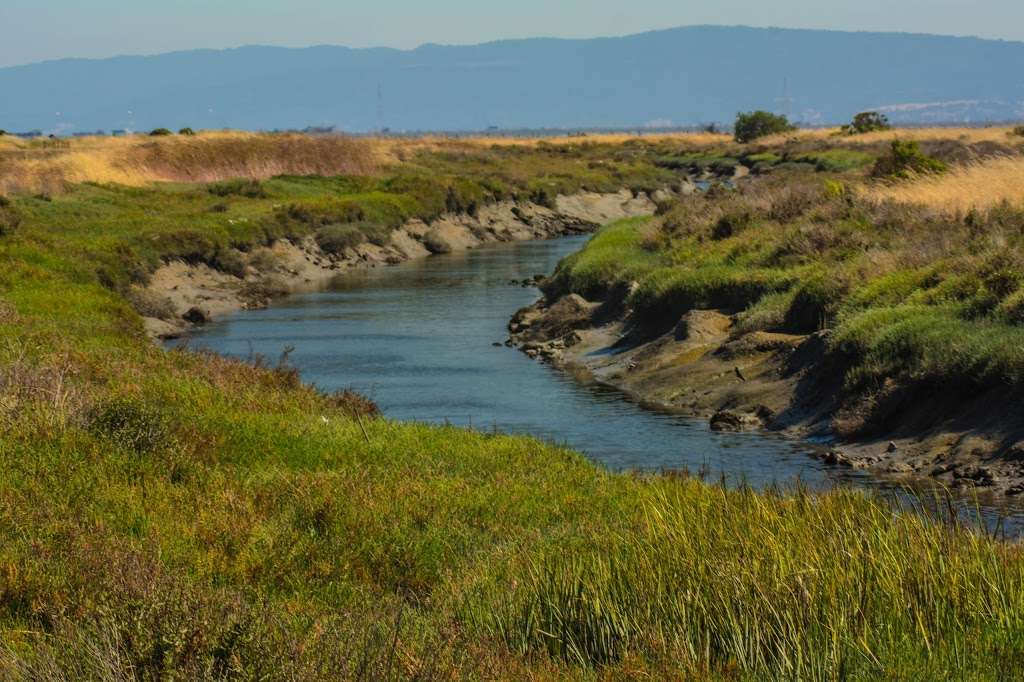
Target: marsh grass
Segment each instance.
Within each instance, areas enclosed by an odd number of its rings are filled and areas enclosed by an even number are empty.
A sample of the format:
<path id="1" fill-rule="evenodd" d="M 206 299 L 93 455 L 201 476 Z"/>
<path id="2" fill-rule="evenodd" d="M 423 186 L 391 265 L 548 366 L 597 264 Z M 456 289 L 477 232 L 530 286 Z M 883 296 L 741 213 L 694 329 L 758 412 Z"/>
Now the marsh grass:
<path id="1" fill-rule="evenodd" d="M 1019 322 L 1024 286 L 1024 210 L 1005 203 L 961 214 L 873 198 L 887 193 L 914 192 L 933 183 L 966 200 L 970 187 L 945 184 L 945 179 L 912 181 L 906 188 L 865 186 L 857 171 L 808 175 L 781 170 L 749 182 L 740 189 L 683 198 L 649 221 L 628 221 L 604 228 L 582 251 L 560 263 L 551 287 L 600 299 L 615 286 L 634 283 L 628 303 L 634 319 L 655 332 L 673 328 L 681 315 L 694 308 L 714 308 L 737 314 L 737 332 L 764 330 L 806 334 L 827 328 L 835 365 L 847 368 L 846 385 L 855 392 L 876 390 L 884 381 L 943 382 L 966 388 L 1005 387 L 1024 388 L 1024 337 Z M 991 162 L 994 169 L 1018 163 L 1014 159 Z M 978 166 L 968 166 L 956 173 L 971 174 Z"/>
<path id="2" fill-rule="evenodd" d="M 1024 205 L 1024 160 L 1018 157 L 1007 157 L 978 162 L 955 168 L 948 173 L 940 176 L 927 176 L 916 178 L 909 182 L 884 186 L 871 186 L 863 191 L 863 197 L 875 201 L 896 201 L 901 203 L 916 204 L 939 210 L 962 214 L 972 210 L 983 210 L 1005 203 L 1018 207 Z"/>
<path id="3" fill-rule="evenodd" d="M 317 230 L 354 206 L 376 220 L 396 211 L 444 211 L 448 205 L 533 191 L 537 177 L 553 188 L 641 185 L 678 177 L 650 162 L 661 148 L 540 146 L 420 153 L 392 175 L 328 178 L 277 177 L 263 182 L 267 197 L 214 196 L 205 185 L 77 186 L 48 198 L 19 194 L 10 203 L 22 223 L 0 241 L 0 674 L 10 679 L 611 679 L 628 677 L 698 679 L 1006 679 L 1022 666 L 1022 549 L 926 515 L 908 514 L 866 494 L 732 491 L 679 476 L 616 475 L 563 448 L 534 439 L 383 420 L 372 403 L 349 393 L 326 395 L 302 383 L 287 362 L 241 362 L 185 349 L 168 352 L 152 346 L 127 295 L 166 257 L 213 259 L 226 246 L 259 248 L 291 229 Z M 1020 224 L 1013 211 L 980 215 L 967 222 L 934 222 L 891 205 L 866 214 L 843 193 L 778 196 L 778 186 L 758 186 L 742 196 L 722 191 L 682 202 L 658 218 L 611 225 L 559 269 L 559 281 L 588 291 L 637 280 L 653 305 L 723 292 L 750 297 L 773 320 L 796 299 L 796 285 L 826 262 L 855 286 L 859 253 L 871 253 L 871 288 L 850 286 L 850 316 L 900 304 L 917 293 L 928 311 L 982 332 L 1010 329 L 984 317 L 1012 309 L 1006 262 L 962 255 L 959 238 L 979 247 L 1012 244 Z M 746 208 L 759 218 L 731 234 L 712 235 L 720 218 Z M 865 323 L 861 354 L 868 358 L 883 325 Z M 282 225 L 278 211 L 299 206 L 293 225 Z M 909 233 L 914 249 L 897 246 Z"/>

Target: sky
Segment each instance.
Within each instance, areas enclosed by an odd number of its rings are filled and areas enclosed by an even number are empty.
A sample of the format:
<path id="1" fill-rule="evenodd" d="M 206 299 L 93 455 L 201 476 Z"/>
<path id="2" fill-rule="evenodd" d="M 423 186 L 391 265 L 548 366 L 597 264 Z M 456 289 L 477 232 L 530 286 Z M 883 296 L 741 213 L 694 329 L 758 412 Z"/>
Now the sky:
<path id="1" fill-rule="evenodd" d="M 902 31 L 1024 40 L 1024 0 L 705 0 L 477 0 L 0 0 L 0 67 L 67 57 L 105 57 L 124 54 L 151 54 L 194 48 L 222 48 L 255 44 L 299 47 L 318 44 L 410 48 L 426 43 L 469 44 L 507 38 L 612 36 L 687 25 L 710 24 L 881 31 Z"/>

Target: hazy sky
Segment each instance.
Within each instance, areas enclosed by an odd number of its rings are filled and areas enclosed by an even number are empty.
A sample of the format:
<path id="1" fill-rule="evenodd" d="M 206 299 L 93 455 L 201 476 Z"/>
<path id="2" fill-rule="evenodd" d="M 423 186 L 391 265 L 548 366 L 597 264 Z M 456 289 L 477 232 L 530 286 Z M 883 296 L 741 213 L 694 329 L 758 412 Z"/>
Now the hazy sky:
<path id="1" fill-rule="evenodd" d="M 122 54 L 147 54 L 200 47 L 228 47 L 250 44 L 305 46 L 313 44 L 413 47 L 426 42 L 467 44 L 505 38 L 542 36 L 581 37 L 628 34 L 645 30 L 695 24 L 714 24 L 924 32 L 1024 40 L 1024 0 L 737 0 L 506 0 L 500 3 L 489 0 L 0 0 L 0 67 L 62 57 L 101 57 Z"/>

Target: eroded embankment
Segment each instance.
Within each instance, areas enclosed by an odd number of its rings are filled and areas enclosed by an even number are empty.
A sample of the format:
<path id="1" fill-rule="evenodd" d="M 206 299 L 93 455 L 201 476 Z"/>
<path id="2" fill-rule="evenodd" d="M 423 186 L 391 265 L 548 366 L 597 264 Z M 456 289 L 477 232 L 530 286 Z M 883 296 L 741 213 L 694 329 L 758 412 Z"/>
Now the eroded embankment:
<path id="1" fill-rule="evenodd" d="M 690 310 L 668 331 L 653 334 L 637 326 L 626 303 L 631 287 L 617 289 L 601 302 L 588 301 L 577 294 L 557 292 L 518 312 L 509 325 L 511 340 L 530 356 L 564 369 L 582 379 L 615 387 L 648 407 L 709 419 L 712 429 L 730 431 L 766 429 L 826 443 L 819 455 L 830 465 L 869 470 L 884 477 L 933 478 L 952 488 L 974 492 L 983 497 L 1018 496 L 1024 493 L 1024 425 L 1015 410 L 1008 409 L 1012 396 L 1000 388 L 969 396 L 940 386 L 908 386 L 889 381 L 880 393 L 854 398 L 842 390 L 845 367 L 827 350 L 829 332 L 798 334 L 742 331 L 736 324 L 736 316 L 720 310 Z"/>
<path id="2" fill-rule="evenodd" d="M 447 214 L 428 224 L 421 220 L 410 220 L 392 233 L 387 243 L 380 245 L 367 241 L 334 254 L 324 251 L 312 236 L 293 241 L 283 239 L 248 252 L 235 251 L 233 255 L 244 263 L 244 276 L 237 276 L 209 266 L 176 260 L 164 264 L 152 276 L 146 288 L 148 295 L 173 307 L 173 312 L 160 318 L 145 317 L 146 330 L 155 338 L 173 338 L 211 319 L 237 310 L 264 307 L 275 297 L 324 285 L 329 280 L 350 269 L 394 264 L 435 254 L 469 249 L 485 243 L 533 240 L 589 232 L 610 221 L 653 213 L 659 192 L 653 197 L 624 190 L 613 194 L 584 193 L 557 197 L 553 209 L 533 203 L 504 201 L 482 207 L 474 214 Z"/>

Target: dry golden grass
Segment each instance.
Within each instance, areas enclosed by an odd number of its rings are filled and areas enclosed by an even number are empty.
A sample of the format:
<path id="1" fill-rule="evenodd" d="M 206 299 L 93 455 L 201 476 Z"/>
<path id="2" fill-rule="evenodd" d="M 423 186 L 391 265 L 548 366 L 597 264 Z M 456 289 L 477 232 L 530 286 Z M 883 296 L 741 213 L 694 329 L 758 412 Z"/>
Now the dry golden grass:
<path id="1" fill-rule="evenodd" d="M 874 144 L 880 142 L 888 142 L 896 138 L 915 140 L 922 142 L 929 141 L 954 140 L 969 144 L 984 142 L 993 142 L 1006 143 L 1012 140 L 1012 127 L 994 126 L 980 128 L 966 127 L 896 128 L 891 130 L 852 136 L 843 135 L 839 128 L 804 129 L 789 133 L 761 138 L 757 140 L 757 144 L 772 145 L 780 145 L 790 141 L 816 141 L 834 139 L 841 139 L 844 144 Z"/>
<path id="2" fill-rule="evenodd" d="M 377 152 L 373 141 L 341 136 L 313 136 L 294 134 L 261 134 L 237 132 L 215 132 L 193 137 L 154 138 L 143 136 L 121 137 L 90 137 L 67 140 L 24 140 L 8 137 L 0 138 L 0 193 L 38 192 L 59 193 L 69 184 L 91 182 L 140 186 L 155 182 L 216 181 L 231 178 L 261 179 L 281 174 L 315 175 L 368 174 L 374 172 L 384 160 Z"/>
<path id="3" fill-rule="evenodd" d="M 1024 157 L 1004 157 L 957 167 L 945 174 L 936 176 L 924 176 L 908 182 L 893 184 L 868 186 L 862 190 L 862 196 L 873 201 L 891 200 L 903 203 L 923 205 L 945 212 L 965 212 L 971 209 L 983 209 L 1006 202 L 1016 206 L 1024 206 Z"/>

